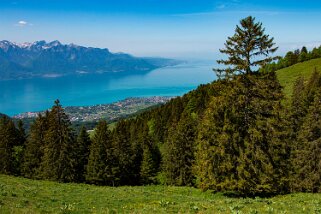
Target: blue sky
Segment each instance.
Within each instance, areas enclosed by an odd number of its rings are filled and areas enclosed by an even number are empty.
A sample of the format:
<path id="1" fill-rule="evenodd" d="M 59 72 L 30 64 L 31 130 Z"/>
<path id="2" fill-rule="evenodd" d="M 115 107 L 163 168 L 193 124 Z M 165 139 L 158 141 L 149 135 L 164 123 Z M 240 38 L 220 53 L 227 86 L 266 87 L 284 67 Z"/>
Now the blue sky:
<path id="1" fill-rule="evenodd" d="M 59 40 L 64 43 L 73 43 L 88 46 L 107 48 L 114 52 L 125 52 L 140 56 L 161 56 L 166 57 L 211 59 L 217 57 L 218 49 L 222 47 L 227 37 L 232 35 L 239 20 L 249 15 L 255 16 L 257 20 L 263 22 L 267 33 L 274 37 L 280 49 L 279 54 L 305 45 L 310 48 L 321 45 L 321 0 L 302 1 L 290 0 L 264 0 L 258 1 L 224 0 L 104 0 L 40 0 L 2 0 L 0 4 L 0 40 L 8 40 L 16 42 L 32 42 L 36 40 Z"/>

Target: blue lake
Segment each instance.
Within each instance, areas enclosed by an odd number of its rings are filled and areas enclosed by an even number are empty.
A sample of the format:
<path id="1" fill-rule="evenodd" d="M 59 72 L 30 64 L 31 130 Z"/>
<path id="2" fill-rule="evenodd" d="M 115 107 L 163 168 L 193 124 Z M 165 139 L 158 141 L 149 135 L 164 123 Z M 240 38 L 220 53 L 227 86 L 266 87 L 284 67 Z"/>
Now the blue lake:
<path id="1" fill-rule="evenodd" d="M 154 70 L 146 74 L 129 76 L 102 74 L 69 76 L 54 78 L 43 78 L 20 80 L 0 81 L 0 112 L 11 116 L 22 112 L 37 111 L 48 109 L 53 105 L 54 100 L 59 99 L 63 106 L 85 106 L 97 104 L 111 103 L 117 101 L 130 97 L 165 96 L 174 96 L 181 95 L 196 88 L 200 84 L 212 82 L 216 78 L 212 68 L 215 66 L 213 62 L 197 61 L 199 62 L 190 62 L 174 66 Z"/>

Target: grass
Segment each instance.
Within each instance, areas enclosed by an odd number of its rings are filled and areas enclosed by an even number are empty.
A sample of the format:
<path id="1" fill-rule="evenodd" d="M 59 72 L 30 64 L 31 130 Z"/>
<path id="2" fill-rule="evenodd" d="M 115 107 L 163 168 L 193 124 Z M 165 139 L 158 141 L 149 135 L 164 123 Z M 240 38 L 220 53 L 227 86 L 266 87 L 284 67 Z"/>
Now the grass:
<path id="1" fill-rule="evenodd" d="M 0 175 L 0 213 L 104 213 L 321 213 L 321 194 L 306 194 L 302 193 L 273 197 L 275 198 L 229 198 L 220 193 L 203 192 L 198 189 L 187 187 L 152 186 L 136 187 L 101 187 L 83 184 L 64 184 L 47 181 L 38 181 L 2 175 Z"/>
<path id="2" fill-rule="evenodd" d="M 315 68 L 319 71 L 321 71 L 321 58 L 319 58 L 296 64 L 287 68 L 281 69 L 276 72 L 279 80 L 281 84 L 284 88 L 284 92 L 287 97 L 291 96 L 293 86 L 297 78 L 301 76 L 305 77 L 307 79 L 309 78 L 315 69 Z"/>

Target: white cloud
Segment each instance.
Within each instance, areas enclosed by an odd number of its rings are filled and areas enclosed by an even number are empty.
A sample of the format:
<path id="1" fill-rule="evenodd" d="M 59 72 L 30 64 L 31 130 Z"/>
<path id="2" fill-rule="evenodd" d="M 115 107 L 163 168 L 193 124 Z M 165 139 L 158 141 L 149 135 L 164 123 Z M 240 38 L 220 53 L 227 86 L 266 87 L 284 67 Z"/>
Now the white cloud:
<path id="1" fill-rule="evenodd" d="M 19 21 L 18 24 L 22 25 L 26 25 L 29 24 L 25 21 Z"/>
<path id="2" fill-rule="evenodd" d="M 32 26 L 33 24 L 28 22 L 24 20 L 22 20 L 18 21 L 15 25 L 15 26 L 22 27 L 28 26 Z"/>

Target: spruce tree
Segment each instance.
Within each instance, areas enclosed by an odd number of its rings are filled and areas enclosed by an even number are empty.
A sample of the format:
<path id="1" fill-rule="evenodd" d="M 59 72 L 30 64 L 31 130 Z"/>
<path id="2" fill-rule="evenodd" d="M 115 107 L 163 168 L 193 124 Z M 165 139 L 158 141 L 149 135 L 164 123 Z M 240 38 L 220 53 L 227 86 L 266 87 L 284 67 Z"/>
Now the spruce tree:
<path id="1" fill-rule="evenodd" d="M 222 68 L 213 69 L 216 73 L 219 78 L 230 77 L 238 73 L 249 74 L 257 71 L 261 67 L 262 67 L 278 58 L 269 56 L 269 55 L 274 53 L 278 48 L 273 46 L 276 44 L 273 42 L 274 38 L 269 38 L 269 35 L 265 35 L 265 30 L 260 22 L 255 23 L 255 17 L 250 16 L 245 18 L 240 21 L 240 26 L 236 25 L 235 33 L 232 37 L 228 37 L 228 39 L 225 44 L 225 49 L 220 49 L 220 52 L 228 55 L 228 59 L 224 60 L 219 60 L 216 62 L 227 66 L 227 68 L 220 69 Z"/>
<path id="2" fill-rule="evenodd" d="M 238 144 L 240 140 L 240 136 L 238 126 L 235 109 L 230 108 L 233 105 L 235 93 L 232 86 L 232 83 L 225 80 L 221 80 L 212 84 L 219 93 L 211 98 L 211 100 L 200 123 L 199 131 L 196 143 L 196 157 L 194 171 L 197 178 L 197 186 L 204 190 L 211 189 L 216 191 L 233 190 L 237 190 L 237 176 L 236 169 L 239 153 Z"/>
<path id="3" fill-rule="evenodd" d="M 250 95 L 249 104 L 245 98 L 247 90 L 241 88 L 247 87 L 247 83 L 241 82 L 241 86 L 236 90 L 239 90 L 234 111 L 238 111 L 237 116 L 239 123 L 239 130 L 241 142 L 239 142 L 239 155 L 237 163 L 237 191 L 247 195 L 264 194 L 277 194 L 288 191 L 288 186 L 289 160 L 290 156 L 288 143 L 287 143 L 289 130 L 287 129 L 288 125 L 284 116 L 284 109 L 281 104 L 283 97 L 281 87 L 274 72 L 250 77 L 252 81 L 257 83 L 250 88 Z M 244 90 L 245 94 L 241 95 Z"/>
<path id="4" fill-rule="evenodd" d="M 292 137 L 295 142 L 297 135 L 298 131 L 302 125 L 304 119 L 307 113 L 308 103 L 307 104 L 306 89 L 304 83 L 304 79 L 303 77 L 299 77 L 296 81 L 294 85 L 291 99 L 290 114 L 292 133 Z"/>
<path id="5" fill-rule="evenodd" d="M 217 191 L 236 191 L 244 195 L 267 194 L 273 194 L 287 191 L 288 185 L 288 168 L 289 156 L 287 144 L 288 135 L 287 124 L 282 113 L 283 109 L 281 103 L 283 97 L 280 86 L 277 80 L 275 72 L 248 76 L 245 80 L 242 76 L 237 77 L 233 80 L 226 83 L 216 83 L 221 85 L 220 95 L 213 97 L 212 102 L 205 114 L 204 118 L 201 122 L 200 132 L 198 136 L 197 144 L 196 169 L 198 185 L 203 189 L 213 189 Z M 253 87 L 246 89 L 247 85 L 246 81 L 253 81 Z M 251 95 L 250 99 L 245 99 L 249 90 Z"/>
<path id="6" fill-rule="evenodd" d="M 143 155 L 143 148 L 144 136 L 143 127 L 148 125 L 141 119 L 143 117 L 139 116 L 136 118 L 131 122 L 129 129 L 132 154 L 132 173 L 132 178 L 134 182 L 133 185 L 137 185 L 142 184 L 140 177 L 141 163 L 142 163 Z"/>
<path id="7" fill-rule="evenodd" d="M 146 123 L 143 126 L 139 139 L 142 149 L 142 158 L 140 168 L 140 183 L 143 184 L 149 184 L 156 183 L 156 174 L 158 170 L 159 166 L 159 153 L 157 145 L 155 145 L 149 132 L 149 129 Z"/>
<path id="8" fill-rule="evenodd" d="M 179 122 L 177 126 L 173 126 L 170 132 L 170 136 L 164 146 L 163 165 L 163 169 L 166 179 L 166 183 L 172 185 L 177 185 L 182 186 L 189 185 L 193 185 L 194 175 L 193 177 L 192 169 L 194 162 L 194 153 L 196 130 L 196 121 L 190 113 L 186 113 Z"/>
<path id="9" fill-rule="evenodd" d="M 90 147 L 90 151 L 88 161 L 86 168 L 86 180 L 88 183 L 100 185 L 114 185 L 114 181 L 115 179 L 113 171 L 113 167 L 115 163 L 112 152 L 112 144 L 110 131 L 108 129 L 108 125 L 106 121 L 102 120 L 97 125 L 95 129 L 95 133 L 94 133 Z"/>
<path id="10" fill-rule="evenodd" d="M 303 47 L 302 48 L 300 52 L 300 54 L 298 60 L 299 62 L 303 62 L 308 60 L 308 51 L 306 47 L 305 46 Z"/>
<path id="11" fill-rule="evenodd" d="M 143 150 L 141 166 L 140 173 L 140 183 L 143 184 L 148 184 L 155 183 L 155 178 L 156 172 L 155 174 L 156 169 L 155 162 L 154 163 L 152 152 L 150 148 L 146 145 L 145 145 Z"/>
<path id="12" fill-rule="evenodd" d="M 309 192 L 321 192 L 321 126 L 321 111 L 320 107 L 321 101 L 321 89 L 319 88 L 314 95 L 314 100 L 312 104 L 309 108 L 307 116 L 305 119 L 301 129 L 299 132 L 297 142 L 297 147 L 294 153 L 293 165 L 295 170 L 294 178 L 293 183 L 294 190 L 298 191 Z"/>
<path id="13" fill-rule="evenodd" d="M 113 131 L 112 136 L 113 150 L 113 154 L 115 158 L 115 163 L 113 168 L 113 172 L 115 176 L 114 184 L 117 185 L 130 185 L 136 182 L 132 179 L 134 174 L 133 171 L 136 168 L 131 164 L 133 163 L 132 154 L 132 146 L 130 140 L 129 131 L 129 127 L 126 121 L 119 121 L 117 125 Z"/>
<path id="14" fill-rule="evenodd" d="M 19 119 L 17 126 L 17 140 L 15 145 L 13 148 L 13 163 L 16 175 L 20 175 L 22 171 L 23 162 L 23 158 L 26 140 L 26 135 L 25 130 L 23 126 L 23 122 L 20 120 Z"/>
<path id="15" fill-rule="evenodd" d="M 71 127 L 71 123 L 68 117 L 60 104 L 59 100 L 56 100 L 54 105 L 49 113 L 48 118 L 48 129 L 45 135 L 45 144 L 44 153 L 41 164 L 42 178 L 52 180 L 56 180 L 62 182 L 71 182 L 76 180 L 76 173 L 75 169 L 76 163 L 75 156 L 76 142 L 75 138 L 74 133 Z"/>
<path id="16" fill-rule="evenodd" d="M 0 116 L 0 173 L 11 175 L 13 175 L 17 173 L 17 171 L 15 167 L 14 148 L 19 142 L 19 134 L 13 122 L 9 117 L 5 116 Z"/>
<path id="17" fill-rule="evenodd" d="M 35 121 L 31 124 L 30 132 L 25 146 L 25 150 L 23 159 L 22 172 L 23 175 L 28 178 L 40 178 L 40 166 L 44 153 L 44 149 L 46 144 L 45 141 L 45 136 L 48 129 L 48 118 L 49 113 L 50 112 L 46 111 L 45 115 L 43 115 L 39 114 Z"/>
<path id="18" fill-rule="evenodd" d="M 88 133 L 85 127 L 82 127 L 78 135 L 77 139 L 77 143 L 75 151 L 76 167 L 77 178 L 75 179 L 79 182 L 84 182 L 85 180 L 85 172 L 86 166 L 88 162 L 89 152 L 89 148 L 91 144 L 91 141 Z"/>

